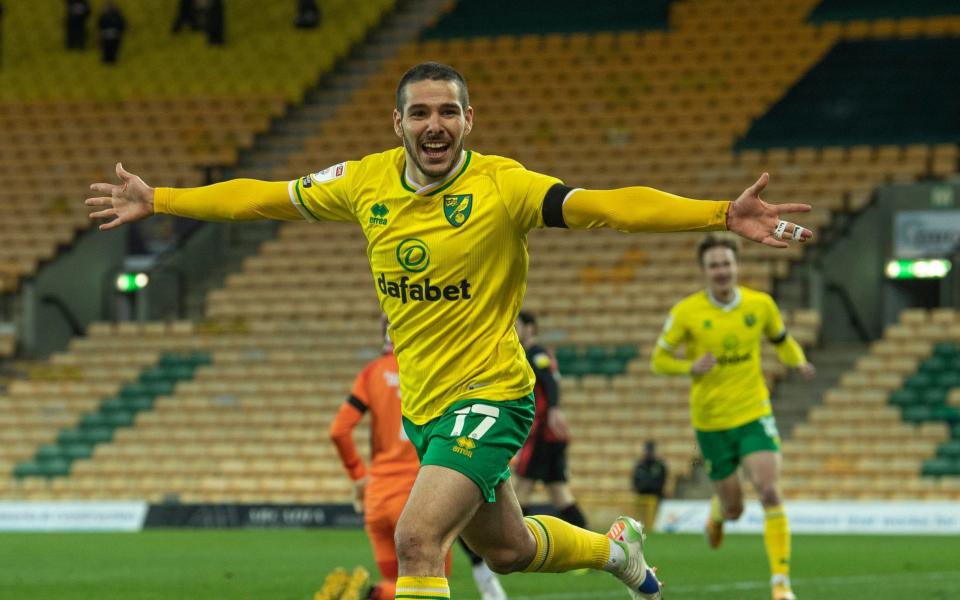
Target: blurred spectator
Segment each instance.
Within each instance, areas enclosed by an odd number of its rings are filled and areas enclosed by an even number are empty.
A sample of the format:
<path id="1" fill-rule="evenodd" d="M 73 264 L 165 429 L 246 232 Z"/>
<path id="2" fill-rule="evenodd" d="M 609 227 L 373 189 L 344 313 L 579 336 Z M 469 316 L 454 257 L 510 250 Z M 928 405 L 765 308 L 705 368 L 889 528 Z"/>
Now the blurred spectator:
<path id="1" fill-rule="evenodd" d="M 637 495 L 637 504 L 638 514 L 645 525 L 651 530 L 656 517 L 657 509 L 660 501 L 663 497 L 666 480 L 667 470 L 665 463 L 656 456 L 656 446 L 654 441 L 648 440 L 645 445 L 645 452 L 643 457 L 636 463 L 633 476 L 633 487 Z"/>
<path id="2" fill-rule="evenodd" d="M 295 27 L 304 29 L 315 28 L 319 25 L 321 16 L 320 11 L 315 0 L 298 0 L 297 16 L 295 20 Z"/>
<path id="3" fill-rule="evenodd" d="M 182 29 L 184 25 L 188 26 L 193 31 L 199 31 L 200 27 L 195 0 L 179 0 L 178 7 L 178 11 L 172 27 L 172 33 L 177 33 Z"/>
<path id="4" fill-rule="evenodd" d="M 86 22 L 91 13 L 90 6 L 88 0 L 66 0 L 66 16 L 65 20 L 66 34 L 66 48 L 69 50 L 84 50 L 86 43 Z"/>
<path id="5" fill-rule="evenodd" d="M 113 0 L 105 0 L 104 8 L 98 20 L 102 53 L 102 62 L 106 64 L 113 64 L 117 61 L 117 56 L 125 27 L 125 19 Z"/>
<path id="6" fill-rule="evenodd" d="M 207 33 L 208 43 L 212 45 L 224 45 L 224 32 L 225 28 L 224 19 L 224 7 L 223 0 L 205 0 L 204 20 L 205 28 Z"/>

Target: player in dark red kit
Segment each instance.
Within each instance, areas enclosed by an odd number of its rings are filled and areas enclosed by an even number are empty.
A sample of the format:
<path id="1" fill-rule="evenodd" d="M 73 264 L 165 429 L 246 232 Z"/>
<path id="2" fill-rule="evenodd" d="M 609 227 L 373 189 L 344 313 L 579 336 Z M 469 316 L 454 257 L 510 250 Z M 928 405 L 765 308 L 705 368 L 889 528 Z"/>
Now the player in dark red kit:
<path id="1" fill-rule="evenodd" d="M 516 322 L 517 333 L 536 378 L 534 394 L 536 405 L 535 417 L 527 441 L 518 453 L 514 467 L 515 475 L 514 487 L 521 506 L 526 515 L 530 495 L 536 482 L 542 481 L 560 518 L 578 527 L 586 527 L 586 519 L 577 504 L 567 482 L 566 448 L 569 442 L 569 433 L 565 417 L 559 406 L 559 372 L 556 361 L 550 352 L 537 341 L 537 323 L 533 313 L 521 311 Z"/>

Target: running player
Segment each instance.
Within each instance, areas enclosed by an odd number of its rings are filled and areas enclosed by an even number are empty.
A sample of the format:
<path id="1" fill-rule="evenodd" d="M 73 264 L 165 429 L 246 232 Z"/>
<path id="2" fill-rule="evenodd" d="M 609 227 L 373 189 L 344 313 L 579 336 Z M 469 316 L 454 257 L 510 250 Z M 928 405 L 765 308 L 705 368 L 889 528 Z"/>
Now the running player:
<path id="1" fill-rule="evenodd" d="M 533 376 L 513 328 L 525 289 L 528 265 L 527 234 L 532 228 L 611 228 L 627 232 L 728 230 L 774 247 L 787 247 L 782 237 L 805 241 L 812 233 L 779 217 L 810 209 L 802 204 L 769 205 L 758 197 L 769 179 L 765 173 L 734 202 L 690 200 L 645 187 L 597 191 L 569 187 L 555 178 L 526 170 L 514 160 L 467 151 L 463 145 L 475 122 L 466 83 L 458 71 L 437 63 L 423 63 L 408 70 L 398 84 L 392 125 L 403 147 L 341 163 L 287 183 L 240 179 L 198 188 L 154 188 L 116 164 L 121 184 L 96 183 L 86 205 L 98 208 L 90 218 L 111 219 L 100 226 L 104 231 L 160 213 L 209 220 L 277 220 L 350 221 L 360 225 L 368 242 L 367 253 L 380 302 L 389 319 L 400 370 L 403 424 L 421 459 L 421 468 L 396 530 L 399 565 L 398 595 L 407 598 L 448 598 L 443 559 L 459 533 L 496 572 L 559 572 L 587 568 L 609 571 L 627 586 L 633 598 L 660 598 L 660 586 L 643 557 L 642 527 L 630 518 L 618 518 L 605 537 L 548 516 L 523 516 L 510 483 L 508 463 L 526 439 L 534 415 Z"/>
<path id="2" fill-rule="evenodd" d="M 384 354 L 371 362 L 356 376 L 349 398 L 341 406 L 331 426 L 331 436 L 347 474 L 355 484 L 354 508 L 364 513 L 364 523 L 382 579 L 371 591 L 370 600 L 392 599 L 395 595 L 398 564 L 394 541 L 395 528 L 417 475 L 419 464 L 416 451 L 403 430 L 400 409 L 399 370 L 384 320 Z M 473 576 L 483 600 L 506 600 L 506 595 L 496 576 L 478 556 L 465 547 L 473 565 Z M 371 418 L 371 463 L 368 470 L 353 441 L 352 431 L 368 411 Z M 449 576 L 452 556 L 448 552 L 445 572 Z M 349 600 L 341 596 L 339 600 Z"/>
<path id="3" fill-rule="evenodd" d="M 559 405 L 559 372 L 556 361 L 550 352 L 537 341 L 538 328 L 536 318 L 531 312 L 520 311 L 516 324 L 518 336 L 535 376 L 535 414 L 529 437 L 518 454 L 514 467 L 516 495 L 525 515 L 530 513 L 527 507 L 532 490 L 537 481 L 542 481 L 560 518 L 579 527 L 586 527 L 586 521 L 567 482 L 568 478 L 566 451 L 569 440 L 569 433 L 565 417 Z"/>
<path id="4" fill-rule="evenodd" d="M 691 376 L 692 380 L 690 401 L 692 422 L 702 454 L 715 490 L 706 530 L 709 545 L 716 549 L 722 541 L 724 520 L 737 520 L 743 511 L 743 494 L 737 469 L 744 466 L 765 510 L 765 544 L 772 574 L 772 593 L 774 600 L 795 600 L 789 581 L 790 533 L 778 483 L 781 462 L 779 438 L 761 366 L 761 342 L 764 337 L 773 343 L 780 360 L 806 377 L 812 377 L 815 371 L 798 344 L 786 331 L 777 306 L 768 294 L 737 285 L 739 241 L 728 236 L 709 234 L 698 245 L 697 254 L 706 282 L 706 289 L 688 296 L 676 304 L 671 311 L 653 354 L 652 365 L 654 373 Z M 674 353 L 682 346 L 686 347 L 684 358 L 675 358 Z"/>

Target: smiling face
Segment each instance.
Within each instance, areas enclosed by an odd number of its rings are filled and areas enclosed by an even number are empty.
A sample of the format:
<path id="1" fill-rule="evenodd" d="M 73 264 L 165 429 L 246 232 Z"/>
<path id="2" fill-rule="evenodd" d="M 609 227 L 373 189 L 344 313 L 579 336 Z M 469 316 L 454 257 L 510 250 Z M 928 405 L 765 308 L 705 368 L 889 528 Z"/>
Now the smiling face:
<path id="1" fill-rule="evenodd" d="M 406 153 L 407 163 L 415 168 L 414 175 L 420 184 L 424 184 L 441 179 L 455 166 L 461 155 L 464 145 L 464 138 L 471 132 L 473 121 L 473 108 L 462 106 L 457 82 L 427 79 L 407 84 L 403 91 L 403 112 L 394 110 L 394 126 L 396 134 L 402 139 Z"/>
<path id="2" fill-rule="evenodd" d="M 706 279 L 707 287 L 716 298 L 727 297 L 737 284 L 738 265 L 735 253 L 730 248 L 722 246 L 713 246 L 703 253 L 701 265 Z"/>

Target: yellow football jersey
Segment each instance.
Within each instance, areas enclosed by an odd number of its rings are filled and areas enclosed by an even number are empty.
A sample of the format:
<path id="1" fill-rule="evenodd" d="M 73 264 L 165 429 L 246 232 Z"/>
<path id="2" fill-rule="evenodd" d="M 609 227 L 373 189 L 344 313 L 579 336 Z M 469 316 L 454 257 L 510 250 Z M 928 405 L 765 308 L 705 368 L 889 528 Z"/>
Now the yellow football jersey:
<path id="1" fill-rule="evenodd" d="M 527 231 L 544 226 L 541 209 L 546 192 L 560 180 L 529 171 L 513 160 L 466 151 L 447 178 L 419 189 L 405 179 L 405 155 L 402 147 L 339 164 L 289 183 L 290 198 L 307 220 L 357 221 L 368 240 L 367 253 L 380 303 L 389 320 L 401 377 L 402 413 L 417 425 L 440 416 L 448 406 L 462 399 L 514 400 L 532 392 L 535 378 L 513 327 L 524 296 L 528 271 Z"/>
<path id="2" fill-rule="evenodd" d="M 729 305 L 721 305 L 704 290 L 686 297 L 673 307 L 658 341 L 659 346 L 672 353 L 683 344 L 687 359 L 696 360 L 708 351 L 716 357 L 718 363 L 704 375 L 693 376 L 690 398 L 692 424 L 695 429 L 706 431 L 729 429 L 771 414 L 769 394 L 761 368 L 761 338 L 779 341 L 784 339 L 786 332 L 780 313 L 773 299 L 768 294 L 740 286 Z"/>

